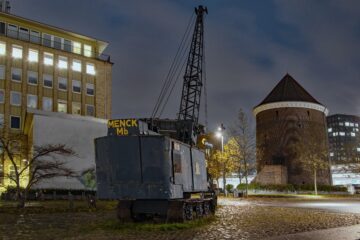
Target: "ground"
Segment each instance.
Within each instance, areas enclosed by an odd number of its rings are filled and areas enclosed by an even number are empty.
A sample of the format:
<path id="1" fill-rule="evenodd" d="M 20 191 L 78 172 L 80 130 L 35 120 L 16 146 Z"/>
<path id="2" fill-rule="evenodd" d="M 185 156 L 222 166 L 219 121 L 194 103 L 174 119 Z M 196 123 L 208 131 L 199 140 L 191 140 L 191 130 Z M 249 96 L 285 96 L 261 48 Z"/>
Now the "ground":
<path id="1" fill-rule="evenodd" d="M 84 202 L 76 202 L 74 209 L 68 209 L 67 202 L 42 203 L 40 208 L 36 204 L 24 211 L 18 211 L 7 205 L 0 205 L 0 239 L 130 239 L 174 239 L 261 239 L 288 234 L 360 224 L 360 200 L 353 198 L 269 198 L 257 198 L 243 199 L 220 198 L 216 218 L 190 224 L 157 225 L 151 224 L 134 224 L 122 225 L 117 222 L 115 213 L 112 209 L 116 204 L 112 202 L 99 203 L 98 210 L 88 210 Z"/>

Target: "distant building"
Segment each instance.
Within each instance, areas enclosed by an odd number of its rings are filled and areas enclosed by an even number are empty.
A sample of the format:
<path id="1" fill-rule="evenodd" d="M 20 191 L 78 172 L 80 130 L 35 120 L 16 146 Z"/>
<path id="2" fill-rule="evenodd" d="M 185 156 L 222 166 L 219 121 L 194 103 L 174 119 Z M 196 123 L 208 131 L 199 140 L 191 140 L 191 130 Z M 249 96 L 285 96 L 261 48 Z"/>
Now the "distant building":
<path id="1" fill-rule="evenodd" d="M 340 114 L 335 114 L 327 117 L 330 161 L 332 165 L 332 177 L 334 185 L 360 185 L 360 174 L 357 174 L 351 167 L 360 163 L 360 134 L 359 130 L 360 120 L 359 116 Z"/>
<path id="2" fill-rule="evenodd" d="M 39 114 L 40 110 L 46 113 L 55 112 L 76 116 L 77 120 L 93 118 L 107 119 L 111 117 L 111 94 L 112 64 L 109 56 L 102 54 L 108 44 L 107 42 L 35 21 L 11 14 L 8 1 L 0 0 L 0 126 L 10 133 L 24 133 L 28 138 L 24 144 L 33 143 L 32 135 L 25 130 L 34 124 L 29 121 L 30 115 Z M 8 173 L 12 174 L 14 168 L 5 157 L 0 156 L 0 193 L 5 190 L 6 186 L 11 185 L 11 181 L 5 177 Z M 17 160 L 19 166 L 21 167 L 27 156 L 19 156 Z M 37 125 L 36 132 L 41 132 L 41 125 Z M 93 145 L 88 145 L 89 151 L 93 151 Z M 70 131 L 77 131 L 75 127 Z M 42 136 L 46 140 L 48 136 Z M 78 136 L 80 142 L 82 137 Z M 53 121 L 50 117 L 48 121 Z M 28 180 L 24 178 L 24 183 Z"/>
<path id="3" fill-rule="evenodd" d="M 325 154 L 323 161 L 328 163 L 327 150 L 326 116 L 328 112 L 327 108 L 320 103 L 313 97 L 292 77 L 287 73 L 283 78 L 260 104 L 255 107 L 253 111 L 256 119 L 257 170 L 258 174 L 255 181 L 264 184 L 313 184 L 314 174 L 298 157 L 301 154 L 307 153 L 312 145 L 316 144 Z M 330 184 L 330 169 L 328 168 L 317 171 L 318 184 Z M 317 138 L 316 142 L 308 139 L 315 134 Z M 304 146 L 301 150 L 295 148 L 300 145 Z"/>

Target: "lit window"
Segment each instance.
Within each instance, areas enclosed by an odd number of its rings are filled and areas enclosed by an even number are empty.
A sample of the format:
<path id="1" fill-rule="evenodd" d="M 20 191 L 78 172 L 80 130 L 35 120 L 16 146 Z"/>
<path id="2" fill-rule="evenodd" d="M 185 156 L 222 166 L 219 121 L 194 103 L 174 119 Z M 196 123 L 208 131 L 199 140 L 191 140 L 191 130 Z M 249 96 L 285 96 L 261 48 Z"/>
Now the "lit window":
<path id="1" fill-rule="evenodd" d="M 357 135 L 353 132 L 351 132 L 351 136 L 354 137 Z"/>
<path id="2" fill-rule="evenodd" d="M 328 128 L 328 132 L 332 132 L 332 128 Z"/>
<path id="3" fill-rule="evenodd" d="M 10 101 L 11 105 L 18 106 L 22 105 L 21 104 L 21 94 L 20 92 L 12 91 L 11 92 Z"/>
<path id="4" fill-rule="evenodd" d="M 355 127 L 358 127 L 359 126 L 358 123 L 355 123 Z"/>
<path id="5" fill-rule="evenodd" d="M 348 124 L 352 127 L 354 127 L 354 123 L 352 123 Z"/>
<path id="6" fill-rule="evenodd" d="M 5 55 L 6 53 L 6 44 L 4 42 L 0 42 L 0 55 Z"/>
<path id="7" fill-rule="evenodd" d="M 10 125 L 12 129 L 20 129 L 20 122 L 21 124 L 20 117 L 18 116 L 11 116 L 10 119 Z"/>
<path id="8" fill-rule="evenodd" d="M 4 65 L 0 65 L 0 79 L 5 79 L 5 66 Z"/>
<path id="9" fill-rule="evenodd" d="M 86 105 L 86 115 L 89 116 L 94 116 L 95 115 L 94 106 L 92 105 Z"/>
<path id="10" fill-rule="evenodd" d="M 360 147 L 358 147 L 357 150 L 357 152 L 360 152 Z"/>
<path id="11" fill-rule="evenodd" d="M 44 53 L 44 64 L 47 65 L 53 65 L 53 54 L 48 53 Z"/>
<path id="12" fill-rule="evenodd" d="M 81 114 L 81 103 L 77 102 L 73 102 L 72 105 L 72 114 L 82 115 Z"/>
<path id="13" fill-rule="evenodd" d="M 349 126 L 351 124 L 349 122 L 345 122 L 345 126 Z"/>
<path id="14" fill-rule="evenodd" d="M 53 77 L 52 75 L 44 74 L 43 77 L 43 83 L 44 87 L 52 88 L 53 86 Z"/>
<path id="15" fill-rule="evenodd" d="M 334 136 L 338 136 L 338 132 L 334 132 L 333 135 Z"/>
<path id="16" fill-rule="evenodd" d="M 73 53 L 81 54 L 81 43 L 77 42 L 72 42 L 73 44 Z"/>
<path id="17" fill-rule="evenodd" d="M 81 82 L 77 80 L 73 80 L 72 83 L 72 88 L 73 92 L 77 93 L 81 93 Z"/>
<path id="18" fill-rule="evenodd" d="M 340 126 L 344 126 L 344 123 L 342 122 L 339 123 Z"/>
<path id="19" fill-rule="evenodd" d="M 87 95 L 93 96 L 94 94 L 94 84 L 88 83 L 86 85 L 86 91 Z"/>
<path id="20" fill-rule="evenodd" d="M 72 67 L 73 70 L 76 71 L 80 72 L 81 70 L 81 61 L 79 60 L 73 60 Z"/>
<path id="21" fill-rule="evenodd" d="M 345 136 L 345 132 L 339 132 L 340 137 L 341 136 Z"/>
<path id="22" fill-rule="evenodd" d="M 43 45 L 48 47 L 52 47 L 52 36 L 48 34 L 45 34 L 44 32 L 43 37 Z"/>
<path id="23" fill-rule="evenodd" d="M 37 96 L 35 95 L 28 94 L 27 97 L 27 107 L 30 108 L 35 108 L 36 110 L 37 106 Z"/>
<path id="24" fill-rule="evenodd" d="M 58 103 L 58 112 L 62 112 L 67 113 L 67 102 L 62 100 L 59 100 Z"/>
<path id="25" fill-rule="evenodd" d="M 63 90 L 65 90 L 66 92 L 67 88 L 67 79 L 63 77 L 58 77 L 58 89 Z"/>
<path id="26" fill-rule="evenodd" d="M 13 45 L 12 48 L 12 57 L 15 58 L 21 59 L 22 57 L 22 47 L 20 46 Z"/>
<path id="27" fill-rule="evenodd" d="M 89 57 L 93 56 L 92 55 L 92 47 L 89 45 L 85 45 L 84 43 L 84 56 Z"/>
<path id="28" fill-rule="evenodd" d="M 0 103 L 4 103 L 5 95 L 5 94 L 4 90 L 0 90 Z"/>
<path id="29" fill-rule="evenodd" d="M 359 132 L 359 128 L 355 128 L 355 131 L 358 132 Z"/>
<path id="30" fill-rule="evenodd" d="M 22 78 L 22 70 L 19 68 L 12 68 L 11 70 L 12 80 L 14 81 L 21 82 Z"/>
<path id="31" fill-rule="evenodd" d="M 62 69 L 66 69 L 68 68 L 68 64 L 67 57 L 59 56 L 59 61 L 58 59 L 59 63 L 58 61 L 58 67 Z"/>
<path id="32" fill-rule="evenodd" d="M 43 110 L 48 111 L 52 111 L 52 100 L 51 98 L 43 97 Z"/>
<path id="33" fill-rule="evenodd" d="M 38 52 L 37 50 L 29 49 L 28 61 L 31 62 L 38 62 Z"/>
<path id="34" fill-rule="evenodd" d="M 95 68 L 94 64 L 90 63 L 87 63 L 86 66 L 86 73 L 91 75 L 95 75 Z"/>
<path id="35" fill-rule="evenodd" d="M 333 157 L 334 155 L 334 153 L 332 152 L 330 152 L 330 157 Z"/>
<path id="36" fill-rule="evenodd" d="M 33 85 L 37 85 L 38 81 L 38 73 L 33 71 L 28 71 L 28 83 Z"/>

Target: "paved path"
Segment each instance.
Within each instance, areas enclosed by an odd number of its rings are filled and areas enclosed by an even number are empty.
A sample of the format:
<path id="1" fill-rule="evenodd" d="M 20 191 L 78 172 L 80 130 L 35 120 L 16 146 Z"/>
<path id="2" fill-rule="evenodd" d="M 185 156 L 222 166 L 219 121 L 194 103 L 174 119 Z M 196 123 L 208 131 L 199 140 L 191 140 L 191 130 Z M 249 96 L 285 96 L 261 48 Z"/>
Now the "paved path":
<path id="1" fill-rule="evenodd" d="M 353 225 L 355 226 L 345 227 L 335 228 L 323 230 L 319 230 L 315 231 L 301 233 L 285 235 L 281 236 L 273 237 L 265 239 L 266 240 L 359 240 L 360 238 L 360 225 Z"/>

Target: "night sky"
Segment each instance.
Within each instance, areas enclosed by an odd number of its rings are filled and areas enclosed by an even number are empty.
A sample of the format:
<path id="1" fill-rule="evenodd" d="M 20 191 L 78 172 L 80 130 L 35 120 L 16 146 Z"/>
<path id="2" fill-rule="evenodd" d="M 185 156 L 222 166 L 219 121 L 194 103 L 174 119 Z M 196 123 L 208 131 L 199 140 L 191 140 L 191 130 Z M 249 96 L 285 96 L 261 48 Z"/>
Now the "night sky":
<path id="1" fill-rule="evenodd" d="M 360 114 L 360 1 L 319 0 L 315 1 L 272 1 L 268 0 L 258 1 L 208 1 L 180 0 L 176 1 L 156 0 L 64 0 L 60 1 L 38 0 L 11 0 L 13 14 L 46 23 L 106 41 L 110 43 L 105 53 L 110 54 L 113 62 L 113 118 L 142 117 L 150 116 L 171 63 L 195 6 L 202 4 L 208 6 L 209 14 L 205 20 L 206 56 L 208 96 L 209 130 L 220 123 L 230 124 L 234 122 L 239 108 L 244 108 L 254 122 L 251 112 L 252 108 L 260 102 L 287 72 L 291 75 L 320 102 L 329 108 L 330 113 Z M 180 80 L 162 117 L 175 118 L 179 108 L 181 88 Z M 203 114 L 200 121 L 204 121 Z"/>

